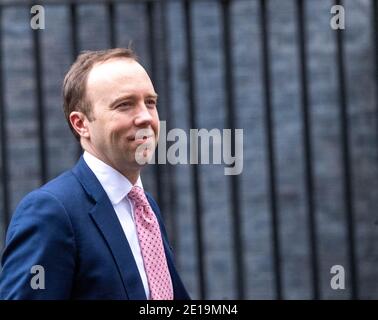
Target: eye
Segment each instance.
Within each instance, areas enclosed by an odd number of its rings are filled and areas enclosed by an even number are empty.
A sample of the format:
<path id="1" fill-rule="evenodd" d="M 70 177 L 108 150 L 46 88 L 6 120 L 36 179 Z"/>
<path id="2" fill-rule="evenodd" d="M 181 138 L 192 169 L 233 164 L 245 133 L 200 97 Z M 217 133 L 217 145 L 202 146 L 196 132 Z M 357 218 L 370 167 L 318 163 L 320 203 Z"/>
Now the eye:
<path id="1" fill-rule="evenodd" d="M 116 108 L 128 108 L 132 107 L 132 102 L 130 101 L 125 101 L 123 102 L 119 104 L 118 104 Z"/>
<path id="2" fill-rule="evenodd" d="M 147 107 L 151 108 L 155 108 L 157 104 L 157 101 L 152 99 L 150 99 L 145 102 L 145 103 Z"/>

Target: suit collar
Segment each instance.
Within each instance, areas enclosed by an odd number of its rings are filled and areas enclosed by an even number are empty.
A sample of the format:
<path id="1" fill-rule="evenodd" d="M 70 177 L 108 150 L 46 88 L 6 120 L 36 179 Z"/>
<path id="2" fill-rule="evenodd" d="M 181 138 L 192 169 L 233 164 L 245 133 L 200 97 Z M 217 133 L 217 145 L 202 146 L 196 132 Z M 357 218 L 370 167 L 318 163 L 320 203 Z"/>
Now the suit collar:
<path id="1" fill-rule="evenodd" d="M 123 175 L 118 171 L 93 155 L 86 151 L 85 151 L 83 155 L 84 161 L 94 174 L 101 184 L 106 193 L 110 200 L 113 206 L 117 204 L 132 190 L 133 184 Z M 139 186 L 143 189 L 141 178 L 139 177 L 135 185 Z"/>
<path id="2" fill-rule="evenodd" d="M 79 160 L 75 166 L 72 170 L 73 173 L 77 178 L 81 184 L 88 195 L 97 202 L 103 200 L 106 194 L 100 183 L 94 174 L 88 166 L 82 156 L 81 156 Z"/>

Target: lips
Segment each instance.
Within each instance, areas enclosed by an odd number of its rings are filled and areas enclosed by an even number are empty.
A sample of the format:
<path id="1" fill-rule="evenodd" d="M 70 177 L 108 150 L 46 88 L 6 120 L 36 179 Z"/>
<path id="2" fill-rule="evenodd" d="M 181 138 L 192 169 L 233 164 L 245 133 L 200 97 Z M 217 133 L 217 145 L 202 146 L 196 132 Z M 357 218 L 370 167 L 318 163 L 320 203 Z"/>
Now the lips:
<path id="1" fill-rule="evenodd" d="M 144 135 L 137 138 L 135 135 L 129 136 L 126 138 L 131 141 L 138 140 L 147 140 L 149 138 L 155 136 L 152 134 L 148 134 L 150 135 Z"/>
<path id="2" fill-rule="evenodd" d="M 144 143 L 145 142 L 149 140 L 149 139 L 153 137 L 152 135 L 148 136 L 144 136 L 141 138 L 134 138 L 134 140 L 132 141 L 140 142 Z"/>
<path id="3" fill-rule="evenodd" d="M 146 140 L 153 137 L 155 135 L 150 134 L 152 135 L 144 135 L 140 137 L 132 136 L 127 137 L 127 140 L 133 141 L 138 140 Z"/>
<path id="4" fill-rule="evenodd" d="M 137 130 L 133 133 L 127 136 L 127 140 L 131 143 L 135 143 L 136 145 L 147 144 L 145 145 L 155 144 L 155 133 L 153 129 L 151 128 L 142 128 Z"/>
<path id="5" fill-rule="evenodd" d="M 148 134 L 150 135 L 146 135 L 135 137 L 137 136 L 131 136 L 127 138 L 128 140 L 132 142 L 136 142 L 137 144 L 141 144 L 145 143 L 150 142 L 153 137 L 154 139 L 154 135 L 152 134 Z"/>

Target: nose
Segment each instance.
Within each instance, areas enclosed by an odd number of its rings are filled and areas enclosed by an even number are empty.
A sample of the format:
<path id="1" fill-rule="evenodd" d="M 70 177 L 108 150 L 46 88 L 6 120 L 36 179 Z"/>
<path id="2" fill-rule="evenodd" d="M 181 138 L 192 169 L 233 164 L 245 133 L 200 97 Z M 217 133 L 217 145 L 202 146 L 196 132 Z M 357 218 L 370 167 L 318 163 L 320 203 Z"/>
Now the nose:
<path id="1" fill-rule="evenodd" d="M 138 113 L 136 116 L 135 121 L 135 125 L 139 127 L 149 126 L 153 118 L 152 117 L 149 110 L 145 104 L 143 103 L 142 102 L 140 106 L 138 109 Z"/>

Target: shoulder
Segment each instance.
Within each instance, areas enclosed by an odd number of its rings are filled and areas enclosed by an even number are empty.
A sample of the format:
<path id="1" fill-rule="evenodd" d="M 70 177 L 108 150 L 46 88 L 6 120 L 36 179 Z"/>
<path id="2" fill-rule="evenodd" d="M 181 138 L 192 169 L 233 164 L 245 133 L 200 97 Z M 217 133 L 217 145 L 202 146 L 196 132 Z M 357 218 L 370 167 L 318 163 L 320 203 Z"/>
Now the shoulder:
<path id="1" fill-rule="evenodd" d="M 54 183 L 39 188 L 25 196 L 16 208 L 7 231 L 5 246 L 2 257 L 2 271 L 0 275 L 0 299 L 22 299 L 67 298 L 71 289 L 69 279 L 75 263 L 76 245 L 74 230 L 70 218 Z M 49 290 L 32 290 L 30 286 L 31 268 L 37 265 L 46 269 L 46 283 L 49 283 Z"/>
<path id="2" fill-rule="evenodd" d="M 29 193 L 23 198 L 16 209 L 23 208 L 26 206 L 33 204 L 41 204 L 58 206 L 65 207 L 70 203 L 74 202 L 78 202 L 84 193 L 82 186 L 76 177 L 72 172 L 72 169 L 64 172 L 57 177 L 51 180 L 45 184 Z"/>
<path id="3" fill-rule="evenodd" d="M 63 200 L 66 196 L 70 196 L 77 193 L 77 192 L 82 190 L 81 184 L 79 182 L 76 177 L 72 172 L 72 170 L 68 170 L 63 173 L 57 177 L 51 180 L 47 183 L 35 191 L 45 192 L 55 196 L 57 198 Z"/>
<path id="4" fill-rule="evenodd" d="M 42 189 L 37 189 L 24 197 L 17 207 L 13 215 L 8 229 L 7 236 L 8 241 L 12 238 L 14 234 L 26 231 L 30 234 L 36 232 L 46 235 L 55 233 L 57 229 L 66 226 L 71 230 L 71 224 L 70 219 L 62 203 L 54 194 Z"/>
<path id="5" fill-rule="evenodd" d="M 56 223 L 67 222 L 70 220 L 67 213 L 66 207 L 67 199 L 73 199 L 73 194 L 77 193 L 79 186 L 75 178 L 70 171 L 66 171 L 66 172 L 37 189 L 29 193 L 20 201 L 15 210 L 11 220 L 10 229 L 19 224 L 39 223 L 39 226 L 49 225 Z"/>

